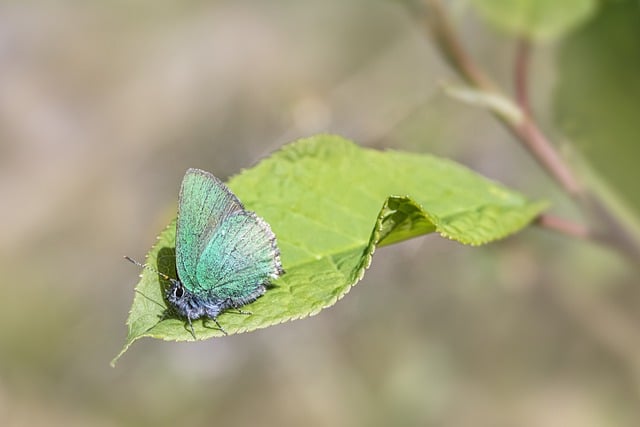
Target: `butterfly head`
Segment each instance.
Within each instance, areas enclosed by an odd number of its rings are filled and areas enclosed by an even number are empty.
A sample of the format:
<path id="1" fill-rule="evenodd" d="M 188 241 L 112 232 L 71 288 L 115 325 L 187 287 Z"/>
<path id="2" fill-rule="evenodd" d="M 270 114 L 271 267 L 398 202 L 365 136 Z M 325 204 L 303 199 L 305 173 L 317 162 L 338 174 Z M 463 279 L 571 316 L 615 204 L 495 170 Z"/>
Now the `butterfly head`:
<path id="1" fill-rule="evenodd" d="M 220 306 L 214 302 L 209 302 L 202 298 L 202 296 L 189 291 L 180 280 L 171 279 L 169 285 L 165 291 L 166 299 L 177 314 L 188 319 L 189 321 L 206 316 L 214 318 L 220 313 Z"/>
<path id="2" fill-rule="evenodd" d="M 180 281 L 176 280 L 171 280 L 169 287 L 166 290 L 166 296 L 169 301 L 176 306 L 179 306 L 185 296 L 186 292 L 184 286 Z"/>

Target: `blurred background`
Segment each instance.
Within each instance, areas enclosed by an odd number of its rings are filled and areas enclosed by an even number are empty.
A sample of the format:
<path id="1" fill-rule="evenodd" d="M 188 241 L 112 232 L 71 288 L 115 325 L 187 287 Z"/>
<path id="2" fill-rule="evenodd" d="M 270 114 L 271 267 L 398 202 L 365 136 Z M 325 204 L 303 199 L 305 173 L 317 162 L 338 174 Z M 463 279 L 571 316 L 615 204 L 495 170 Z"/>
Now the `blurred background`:
<path id="1" fill-rule="evenodd" d="M 554 213 L 581 221 L 580 215 L 514 139 L 486 111 L 449 99 L 439 84 L 458 81 L 433 48 L 420 18 L 401 2 L 388 0 L 320 1 L 301 0 L 141 1 L 79 2 L 74 1 L 0 2 L 0 267 L 3 292 L 0 313 L 0 424 L 5 426 L 228 425 L 295 426 L 634 426 L 640 424 L 640 340 L 638 271 L 616 253 L 534 227 L 498 243 L 473 249 L 432 235 L 378 250 L 366 277 L 338 304 L 314 317 L 254 332 L 200 343 L 170 343 L 148 339 L 138 341 L 112 369 L 108 363 L 126 340 L 125 324 L 139 270 L 121 258 L 123 254 L 142 260 L 159 232 L 176 214 L 178 185 L 187 167 L 201 167 L 225 179 L 296 138 L 323 132 L 338 133 L 364 146 L 432 153 L 454 159 L 535 199 L 551 199 Z M 514 40 L 489 28 L 468 4 L 456 0 L 450 10 L 469 50 L 498 82 L 510 89 Z M 534 103 L 544 127 L 554 129 L 548 113 L 556 79 L 557 45 L 549 42 L 536 51 L 532 66 Z"/>

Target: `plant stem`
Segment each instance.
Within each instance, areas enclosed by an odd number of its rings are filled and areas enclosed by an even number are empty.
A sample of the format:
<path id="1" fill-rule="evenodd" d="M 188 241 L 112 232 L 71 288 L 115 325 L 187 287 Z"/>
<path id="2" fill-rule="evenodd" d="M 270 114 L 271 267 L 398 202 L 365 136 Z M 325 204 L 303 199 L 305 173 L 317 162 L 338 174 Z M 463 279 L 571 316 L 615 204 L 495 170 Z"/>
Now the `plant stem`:
<path id="1" fill-rule="evenodd" d="M 527 149 L 537 161 L 582 208 L 593 221 L 601 228 L 598 232 L 585 228 L 580 233 L 582 238 L 588 238 L 611 247 L 636 261 L 640 258 L 640 242 L 635 240 L 625 226 L 603 201 L 585 190 L 576 178 L 572 171 L 542 131 L 533 116 L 528 93 L 528 76 L 530 52 L 530 44 L 523 39 L 518 45 L 515 68 L 515 83 L 516 103 L 522 112 L 522 117 L 518 120 L 494 107 L 491 111 L 505 126 Z M 506 97 L 468 54 L 463 47 L 448 17 L 441 0 L 423 0 L 426 11 L 426 24 L 443 56 L 465 81 L 476 89 Z M 557 222 L 550 223 L 544 218 L 537 223 L 557 231 L 577 230 L 583 227 L 575 224 L 567 228 L 568 221 L 564 221 L 565 227 L 557 228 Z"/>
<path id="2" fill-rule="evenodd" d="M 536 219 L 536 223 L 540 226 L 575 238 L 586 239 L 591 238 L 590 231 L 586 226 L 549 214 L 542 214 Z"/>
<path id="3" fill-rule="evenodd" d="M 458 71 L 465 80 L 478 88 L 485 90 L 494 91 L 496 86 L 492 82 L 466 53 L 457 37 L 453 28 L 440 1 L 438 0 L 425 0 L 427 9 L 426 20 L 427 27 L 431 32 L 437 43 L 436 43 L 444 57 L 454 69 Z"/>
<path id="4" fill-rule="evenodd" d="M 492 111 L 524 144 L 534 157 L 556 180 L 572 197 L 578 197 L 581 192 L 581 188 L 574 176 L 532 118 L 527 89 L 529 46 L 528 42 L 522 42 L 518 51 L 518 59 L 516 63 L 516 83 L 517 103 L 523 111 L 523 119 L 517 122 L 496 110 Z M 497 87 L 485 74 L 465 51 L 454 30 L 448 18 L 440 0 L 425 0 L 427 11 L 426 17 L 427 25 L 443 55 L 454 69 L 472 86 L 485 91 L 499 93 Z"/>
<path id="5" fill-rule="evenodd" d="M 515 84 L 516 100 L 524 115 L 522 122 L 513 130 L 519 138 L 536 159 L 565 190 L 568 194 L 575 198 L 583 197 L 583 189 L 567 165 L 562 159 L 551 143 L 541 131 L 533 117 L 528 94 L 528 77 L 530 50 L 530 44 L 526 39 L 519 40 L 516 56 L 515 77 Z"/>

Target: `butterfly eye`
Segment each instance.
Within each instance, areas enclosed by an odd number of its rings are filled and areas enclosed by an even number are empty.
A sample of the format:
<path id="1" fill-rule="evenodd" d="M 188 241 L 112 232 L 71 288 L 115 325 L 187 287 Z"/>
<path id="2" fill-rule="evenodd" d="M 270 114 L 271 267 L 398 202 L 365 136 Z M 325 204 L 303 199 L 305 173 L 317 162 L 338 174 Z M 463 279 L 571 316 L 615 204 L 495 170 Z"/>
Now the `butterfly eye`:
<path id="1" fill-rule="evenodd" d="M 179 299 L 182 298 L 183 294 L 184 294 L 184 290 L 183 290 L 182 286 L 179 286 L 175 288 L 174 292 L 174 296 Z"/>

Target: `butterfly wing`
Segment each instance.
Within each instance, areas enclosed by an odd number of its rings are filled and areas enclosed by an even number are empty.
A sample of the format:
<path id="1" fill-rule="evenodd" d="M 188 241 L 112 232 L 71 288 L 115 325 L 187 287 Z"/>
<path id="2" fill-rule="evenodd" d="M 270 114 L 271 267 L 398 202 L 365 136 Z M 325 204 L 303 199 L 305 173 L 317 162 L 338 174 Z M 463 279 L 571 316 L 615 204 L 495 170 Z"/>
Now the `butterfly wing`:
<path id="1" fill-rule="evenodd" d="M 275 237 L 268 224 L 252 212 L 242 211 L 226 217 L 213 234 L 198 261 L 196 272 L 196 278 L 200 284 L 207 284 L 209 298 L 219 304 L 238 307 L 254 300 L 264 293 L 264 286 L 269 280 L 279 277 L 283 272 L 281 265 L 279 251 L 277 247 Z"/>
<path id="2" fill-rule="evenodd" d="M 187 290 L 200 294 L 206 290 L 199 283 L 196 271 L 200 255 L 209 245 L 210 236 L 215 235 L 217 229 L 228 217 L 238 212 L 245 212 L 242 204 L 236 197 L 223 183 L 210 173 L 197 169 L 189 169 L 184 176 L 180 190 L 178 215 L 176 235 L 176 265 L 178 276 Z"/>

